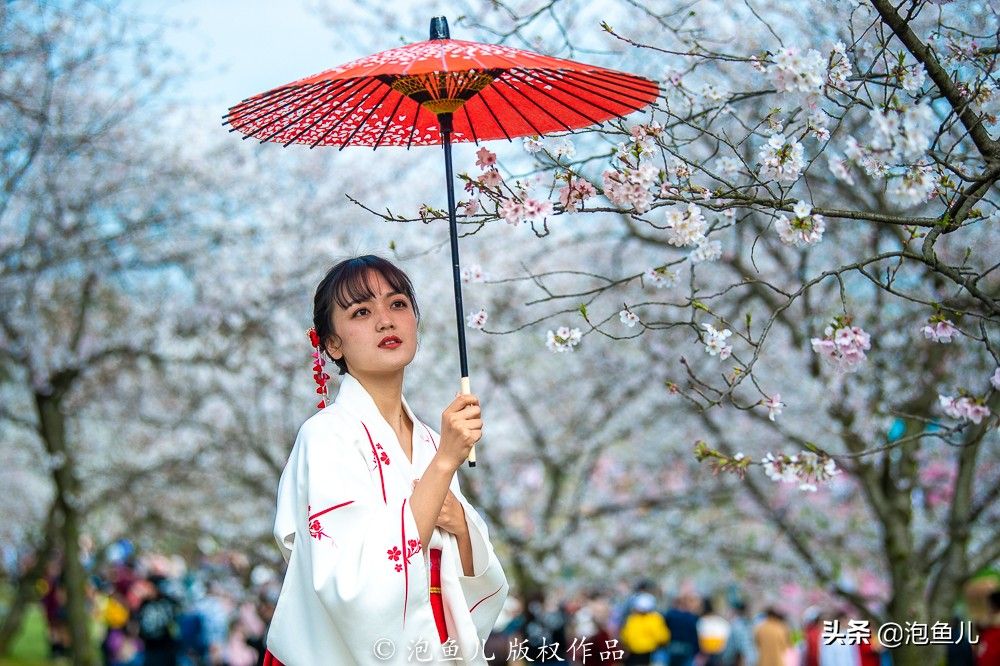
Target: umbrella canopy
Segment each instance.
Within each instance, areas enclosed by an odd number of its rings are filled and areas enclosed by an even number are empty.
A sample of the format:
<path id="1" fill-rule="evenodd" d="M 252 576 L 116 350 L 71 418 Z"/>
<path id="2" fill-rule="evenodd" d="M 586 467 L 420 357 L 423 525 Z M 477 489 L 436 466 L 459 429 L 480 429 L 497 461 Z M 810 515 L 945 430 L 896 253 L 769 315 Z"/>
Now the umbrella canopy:
<path id="1" fill-rule="evenodd" d="M 233 130 L 262 141 L 314 146 L 412 146 L 442 144 L 438 114 L 452 113 L 451 141 L 474 141 L 503 139 L 577 129 L 625 115 L 655 101 L 659 93 L 658 83 L 630 74 L 499 45 L 439 38 L 384 51 L 251 97 L 232 107 L 225 118 Z"/>
<path id="2" fill-rule="evenodd" d="M 251 97 L 230 108 L 223 124 L 243 134 L 245 139 L 315 146 L 383 146 L 444 145 L 452 265 L 457 321 L 462 393 L 470 393 L 461 288 L 451 143 L 528 136 L 577 129 L 625 115 L 654 102 L 660 93 L 656 82 L 630 74 L 503 46 L 450 39 L 446 19 L 438 16 L 431 21 L 430 40 L 384 51 Z M 474 447 L 468 461 L 475 467 Z"/>

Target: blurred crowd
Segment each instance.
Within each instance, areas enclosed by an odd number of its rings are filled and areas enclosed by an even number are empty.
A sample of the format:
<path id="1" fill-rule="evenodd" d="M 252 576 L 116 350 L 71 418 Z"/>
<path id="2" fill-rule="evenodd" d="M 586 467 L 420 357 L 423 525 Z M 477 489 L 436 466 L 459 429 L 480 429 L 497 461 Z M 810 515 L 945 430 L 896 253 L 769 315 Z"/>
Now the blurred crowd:
<path id="1" fill-rule="evenodd" d="M 202 558 L 192 567 L 181 557 L 148 556 L 136 557 L 128 544 L 120 544 L 123 550 L 107 565 L 91 574 L 89 590 L 89 608 L 99 632 L 101 654 L 104 666 L 262 666 L 266 629 L 274 610 L 281 583 L 267 567 L 252 568 L 244 557 L 235 553 L 224 553 Z M 68 653 L 68 617 L 60 561 L 51 562 L 42 585 L 42 604 L 47 624 L 51 656 L 56 659 Z"/>
<path id="2" fill-rule="evenodd" d="M 846 608 L 809 608 L 793 619 L 773 607 L 756 607 L 733 594 L 717 599 L 701 597 L 689 589 L 666 598 L 651 581 L 642 581 L 630 589 L 584 591 L 568 596 L 529 594 L 523 599 L 511 596 L 483 650 L 489 664 L 573 664 L 685 666 L 892 666 L 892 651 L 879 646 L 874 625 L 865 641 L 830 641 L 824 633 L 834 623 L 843 629 L 863 616 Z M 239 553 L 220 553 L 189 565 L 182 557 L 136 556 L 125 543 L 108 565 L 91 571 L 90 609 L 99 628 L 104 666 L 262 666 L 267 628 L 280 592 L 281 578 L 265 566 L 254 567 Z M 990 617 L 974 626 L 974 642 L 967 636 L 945 646 L 947 666 L 1000 666 L 1000 590 L 989 594 Z M 48 625 L 52 656 L 66 655 L 69 635 L 59 561 L 53 561 L 42 583 L 42 604 Z"/>

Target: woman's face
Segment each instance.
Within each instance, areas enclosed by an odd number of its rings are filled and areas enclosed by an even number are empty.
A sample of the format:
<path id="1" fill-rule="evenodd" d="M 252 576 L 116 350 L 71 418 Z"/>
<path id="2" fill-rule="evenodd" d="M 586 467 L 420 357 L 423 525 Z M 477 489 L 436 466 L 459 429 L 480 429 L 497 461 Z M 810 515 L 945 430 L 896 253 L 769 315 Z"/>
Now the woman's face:
<path id="1" fill-rule="evenodd" d="M 328 351 L 333 359 L 345 358 L 350 373 L 356 375 L 393 373 L 401 371 L 415 357 L 417 338 L 417 323 L 412 304 L 407 296 L 394 290 L 378 271 L 372 270 L 366 277 L 375 297 L 364 301 L 352 303 L 345 309 L 335 302 L 333 310 L 333 326 L 335 333 L 327 344 Z"/>

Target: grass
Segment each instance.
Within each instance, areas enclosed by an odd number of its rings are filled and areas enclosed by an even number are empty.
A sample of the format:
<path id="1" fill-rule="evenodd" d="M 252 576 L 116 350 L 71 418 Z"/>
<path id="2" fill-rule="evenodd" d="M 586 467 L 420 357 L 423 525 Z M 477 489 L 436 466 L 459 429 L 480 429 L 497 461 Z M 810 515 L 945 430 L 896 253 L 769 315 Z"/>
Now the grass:
<path id="1" fill-rule="evenodd" d="M 48 659 L 49 653 L 45 621 L 40 604 L 33 604 L 26 613 L 21 631 L 13 643 L 11 653 L 0 657 L 0 666 L 53 666 L 58 663 Z M 97 636 L 97 627 L 91 626 L 92 638 Z"/>

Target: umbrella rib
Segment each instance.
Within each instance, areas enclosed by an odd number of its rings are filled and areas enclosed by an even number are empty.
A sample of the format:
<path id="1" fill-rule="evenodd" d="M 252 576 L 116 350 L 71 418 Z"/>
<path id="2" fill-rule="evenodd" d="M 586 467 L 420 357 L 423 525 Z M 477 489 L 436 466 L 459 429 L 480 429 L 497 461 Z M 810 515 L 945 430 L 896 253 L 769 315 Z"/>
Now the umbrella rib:
<path id="1" fill-rule="evenodd" d="M 658 83 L 643 77 L 601 68 L 597 68 L 584 72 L 592 77 L 597 78 L 609 83 L 614 83 L 637 93 L 649 92 L 655 88 L 658 92 L 659 88 Z"/>
<path id="2" fill-rule="evenodd" d="M 296 141 L 304 134 L 334 113 L 339 104 L 335 104 L 325 112 L 321 112 L 315 120 L 301 130 L 292 138 L 283 144 L 284 148 Z M 344 92 L 350 88 L 341 88 L 331 97 L 319 102 L 316 107 L 308 112 L 306 116 L 311 115 L 314 111 L 325 103 L 330 103 L 336 100 L 339 93 Z"/>
<path id="3" fill-rule="evenodd" d="M 308 92 L 307 95 L 303 95 L 296 98 L 293 102 L 283 105 L 279 108 L 293 104 L 292 108 L 285 112 L 272 118 L 271 120 L 244 137 L 244 139 L 253 137 L 260 132 L 283 120 L 294 113 L 303 109 L 304 105 L 295 106 L 309 94 Z M 285 124 L 280 131 L 294 124 L 297 119 L 294 119 L 290 122 Z M 261 142 L 267 141 L 278 132 L 274 132 L 266 138 L 261 140 Z"/>
<path id="4" fill-rule="evenodd" d="M 413 100 L 416 107 L 413 123 L 407 144 L 407 150 L 409 150 L 412 144 L 413 138 L 415 134 L 417 126 L 417 122 L 422 108 L 419 103 Z"/>
<path id="5" fill-rule="evenodd" d="M 342 116 L 339 120 L 335 120 L 331 126 L 314 142 L 310 146 L 311 149 L 323 142 L 332 131 L 340 126 L 346 116 Z M 375 81 L 377 86 L 377 79 L 369 79 L 368 81 L 353 91 L 351 95 L 344 99 L 339 101 L 336 106 L 331 109 L 331 113 L 336 109 L 340 107 L 343 103 L 347 102 L 360 92 L 364 90 L 370 82 Z"/>
<path id="6" fill-rule="evenodd" d="M 628 99 L 638 103 L 647 104 L 651 101 L 647 98 L 639 97 L 617 88 L 613 88 L 603 84 L 611 84 L 611 83 L 599 77 L 593 76 L 585 78 L 578 76 L 576 72 L 570 72 L 568 71 L 563 73 L 568 79 L 572 76 L 572 82 L 578 85 L 587 84 L 597 88 L 601 93 L 596 92 L 590 88 L 589 91 L 597 94 L 608 93 L 612 93 L 620 97 Z M 652 89 L 641 92 L 653 93 Z M 657 97 L 660 91 L 657 87 L 656 91 Z"/>
<path id="7" fill-rule="evenodd" d="M 484 92 L 493 88 L 490 86 L 481 91 L 475 96 L 472 99 L 478 98 L 494 120 L 497 125 L 506 137 L 509 142 L 513 142 L 511 137 L 497 116 L 487 102 Z"/>
<path id="8" fill-rule="evenodd" d="M 273 132 L 265 138 L 261 140 L 263 142 L 271 140 L 275 136 L 292 127 L 305 118 L 309 116 L 323 105 L 328 100 L 324 100 L 322 95 L 320 95 L 320 100 L 316 102 L 307 110 L 296 118 L 294 118 L 279 129 Z M 297 111 L 301 110 L 305 107 L 299 107 L 283 114 L 282 118 L 286 117 Z"/>
<path id="9" fill-rule="evenodd" d="M 478 147 L 479 143 L 477 136 L 471 117 L 467 109 L 467 105 L 463 104 L 461 108 L 464 113 L 468 123 L 469 129 L 472 134 L 474 142 Z"/>
<path id="10" fill-rule="evenodd" d="M 226 114 L 224 114 L 224 126 L 230 123 L 235 116 L 247 113 L 252 113 L 258 109 L 275 103 L 301 89 L 293 86 L 286 86 L 244 100 L 230 107 Z"/>
<path id="11" fill-rule="evenodd" d="M 404 95 L 400 94 L 397 99 L 396 105 L 387 117 L 387 120 L 373 148 L 374 151 L 378 148 L 392 123 L 398 109 L 405 97 Z"/>
<path id="12" fill-rule="evenodd" d="M 306 88 L 295 89 L 295 94 L 292 95 L 293 99 L 284 100 L 283 103 L 272 106 L 265 105 L 252 112 L 252 117 L 239 125 L 233 124 L 230 131 L 240 130 L 262 118 L 266 117 L 268 113 L 275 112 L 288 106 L 294 104 L 307 95 L 316 87 L 310 86 Z M 251 134 L 244 138 L 248 138 L 285 116 L 282 115 L 272 119 L 270 122 L 258 128 Z M 283 100 L 274 100 L 277 102 Z"/>
<path id="13" fill-rule="evenodd" d="M 599 124 L 603 121 L 594 118 L 573 107 L 559 99 L 543 88 L 537 86 L 526 76 L 523 78 L 515 74 L 514 70 L 509 70 L 510 74 L 520 80 L 526 85 L 537 92 L 546 96 L 556 103 L 562 106 L 594 124 Z"/>
<path id="14" fill-rule="evenodd" d="M 500 90 L 500 89 L 495 86 L 490 86 L 490 89 L 494 91 L 498 95 L 522 118 L 535 133 L 540 136 L 544 134 L 544 132 L 539 131 L 537 127 L 524 115 L 518 107 L 514 106 Z"/>
<path id="15" fill-rule="evenodd" d="M 359 122 L 357 126 L 348 138 L 344 142 L 339 149 L 340 150 L 347 146 L 357 133 L 361 130 L 388 95 L 392 93 L 393 89 L 389 86 L 385 86 L 385 92 L 381 98 L 374 104 L 363 120 Z M 378 89 L 376 88 L 371 91 L 368 96 L 360 102 L 356 110 Z"/>
<path id="16" fill-rule="evenodd" d="M 553 114 L 547 109 L 543 107 L 533 99 L 529 97 L 512 85 L 502 77 L 497 79 L 497 80 L 516 92 L 523 98 L 529 101 L 537 108 L 552 119 L 557 123 L 562 125 L 566 130 L 571 132 L 573 128 L 571 127 L 565 122 Z M 515 70 L 507 70 L 512 73 Z"/>
<path id="17" fill-rule="evenodd" d="M 591 106 L 597 108 L 611 115 L 611 117 L 618 117 L 622 114 L 594 101 L 586 101 Z M 554 80 L 549 80 L 548 83 L 557 89 L 569 95 L 574 95 L 576 91 L 569 89 L 567 90 Z M 595 92 L 588 89 L 587 92 L 592 93 Z M 625 104 L 622 102 L 617 102 L 620 104 Z"/>

